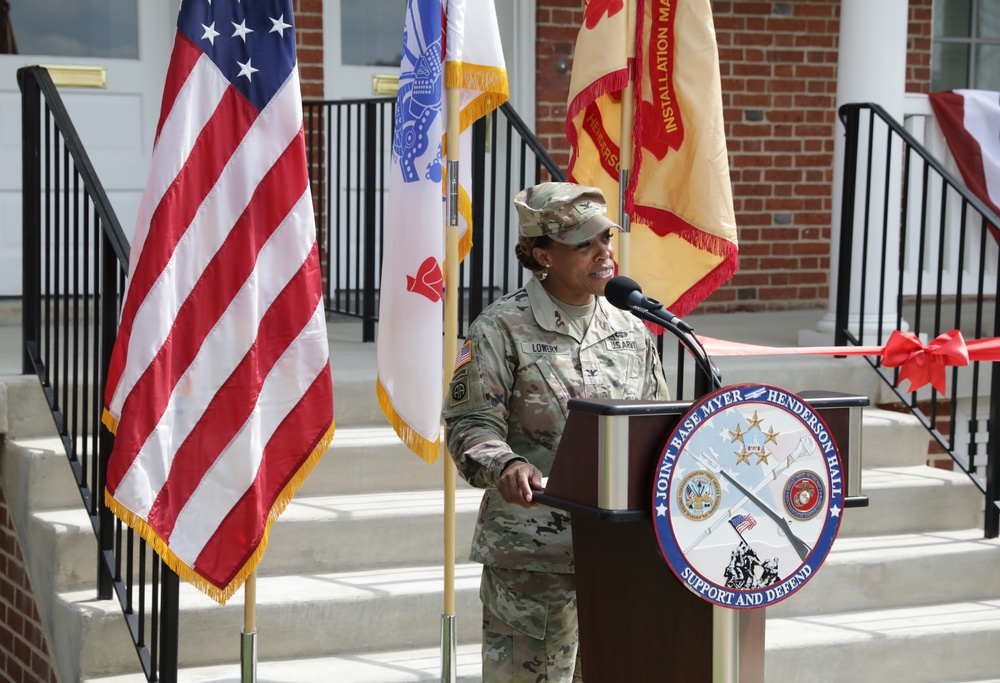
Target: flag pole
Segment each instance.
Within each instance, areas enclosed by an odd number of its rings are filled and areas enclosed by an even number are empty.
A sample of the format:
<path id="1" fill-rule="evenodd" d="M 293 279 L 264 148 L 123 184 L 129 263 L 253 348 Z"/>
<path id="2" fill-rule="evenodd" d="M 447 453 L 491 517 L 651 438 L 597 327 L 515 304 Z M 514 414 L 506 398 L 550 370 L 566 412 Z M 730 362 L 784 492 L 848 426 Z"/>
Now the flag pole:
<path id="1" fill-rule="evenodd" d="M 241 639 L 241 683 L 256 683 L 257 656 L 256 645 L 256 568 L 249 576 L 244 584 L 244 624 Z"/>
<path id="2" fill-rule="evenodd" d="M 631 275 L 631 249 L 630 218 L 625 208 L 625 199 L 630 180 L 633 152 L 634 98 L 636 73 L 635 72 L 636 38 L 635 34 L 636 18 L 635 0 L 628 0 L 625 4 L 626 18 L 626 59 L 628 78 L 621 101 L 618 215 L 621 231 L 618 237 L 618 258 L 619 274 L 627 276 Z"/>
<path id="3" fill-rule="evenodd" d="M 451 381 L 457 356 L 458 280 L 459 243 L 458 204 L 460 142 L 460 88 L 450 87 L 446 89 L 447 123 L 448 221 L 446 237 L 445 307 L 443 369 L 445 391 Z M 456 469 L 448 451 L 446 439 L 442 439 L 444 478 L 444 601 L 441 628 L 441 683 L 454 683 L 457 675 L 456 651 L 457 645 L 455 614 L 455 511 Z"/>

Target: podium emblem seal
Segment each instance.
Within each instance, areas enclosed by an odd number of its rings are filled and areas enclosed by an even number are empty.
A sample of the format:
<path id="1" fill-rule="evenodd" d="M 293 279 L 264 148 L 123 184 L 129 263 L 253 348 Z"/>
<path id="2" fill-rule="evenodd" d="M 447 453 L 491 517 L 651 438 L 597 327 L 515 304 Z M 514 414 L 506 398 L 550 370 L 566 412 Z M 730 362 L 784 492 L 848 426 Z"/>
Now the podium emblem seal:
<path id="1" fill-rule="evenodd" d="M 696 521 L 705 519 L 713 515 L 719 506 L 720 494 L 720 485 L 718 479 L 709 472 L 702 470 L 697 470 L 685 476 L 678 488 L 678 508 L 683 515 L 689 519 Z"/>
<path id="2" fill-rule="evenodd" d="M 823 419 L 804 400 L 780 388 L 766 385 L 741 385 L 724 388 L 699 400 L 681 419 L 665 445 L 658 462 L 652 494 L 652 512 L 658 544 L 671 570 L 688 588 L 710 603 L 737 609 L 764 607 L 783 600 L 801 588 L 817 571 L 825 559 L 839 530 L 844 494 L 840 453 Z"/>
<path id="3" fill-rule="evenodd" d="M 825 489 L 823 481 L 813 471 L 805 470 L 791 476 L 785 486 L 784 501 L 786 510 L 798 520 L 809 520 L 816 516 L 822 509 L 825 496 Z"/>

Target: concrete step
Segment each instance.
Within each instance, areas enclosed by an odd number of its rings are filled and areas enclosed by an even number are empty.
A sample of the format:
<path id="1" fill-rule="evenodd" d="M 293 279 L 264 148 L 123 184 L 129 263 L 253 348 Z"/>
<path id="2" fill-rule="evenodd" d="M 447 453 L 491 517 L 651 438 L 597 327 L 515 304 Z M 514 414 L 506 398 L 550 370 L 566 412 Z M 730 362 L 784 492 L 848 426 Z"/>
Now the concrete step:
<path id="1" fill-rule="evenodd" d="M 928 433 L 916 417 L 910 414 L 869 407 L 862 410 L 862 469 L 873 468 L 926 465 L 930 438 Z"/>
<path id="2" fill-rule="evenodd" d="M 881 681 L 896 683 L 939 683 L 945 681 L 964 681 L 968 683 L 998 683 L 999 679 L 990 677 L 1000 666 L 1000 601 L 995 600 L 836 613 L 832 615 L 767 619 L 766 630 L 765 678 L 768 683 L 831 683 Z M 354 683 L 404 683 L 440 680 L 440 647 L 360 653 L 350 655 L 281 660 L 259 659 L 258 679 L 280 683 L 325 683 L 329 681 L 350 681 Z M 239 656 L 228 664 L 182 669 L 179 679 L 191 683 L 239 683 Z M 457 651 L 458 682 L 481 682 L 478 643 L 461 643 Z M 142 676 L 132 674 L 84 679 L 90 683 L 142 683 Z M 264 635 L 258 634 L 258 647 L 262 647 Z"/>
<path id="3" fill-rule="evenodd" d="M 876 604 L 885 609 L 951 601 L 971 602 L 1000 595 L 1000 573 L 995 570 L 1000 557 L 1000 539 L 984 539 L 981 528 L 969 530 L 845 538 L 838 537 L 824 564 L 810 581 L 790 598 L 768 608 L 768 618 L 796 617 L 866 609 Z M 949 582 L 928 577 L 953 576 L 957 579 Z"/>
<path id="4" fill-rule="evenodd" d="M 883 681 L 895 683 L 928 683 L 988 679 L 1000 672 L 1000 600 L 995 599 L 827 614 L 767 620 L 765 673 L 768 683 L 842 683 L 846 681 Z M 928 584 L 941 581 L 942 577 L 928 575 Z M 961 581 L 963 577 L 948 574 L 946 580 Z"/>
<path id="5" fill-rule="evenodd" d="M 862 493 L 869 497 L 869 507 L 845 510 L 840 536 L 871 535 L 928 532 L 982 527 L 984 519 L 983 494 L 966 474 L 922 466 L 864 469 L 862 479 Z"/>
<path id="6" fill-rule="evenodd" d="M 443 494 L 438 490 L 391 491 L 327 496 L 309 495 L 308 485 L 292 502 L 273 528 L 261 571 L 268 574 L 439 562 L 443 543 Z M 839 539 L 863 536 L 963 530 L 980 526 L 982 518 L 981 495 L 966 475 L 923 466 L 866 470 L 863 476 L 863 492 L 870 497 L 870 507 L 850 509 L 845 513 Z M 31 557 L 53 557 L 38 568 L 61 591 L 94 585 L 95 563 L 91 561 L 96 547 L 90 522 L 82 507 L 36 510 L 28 516 L 32 528 L 23 542 L 29 546 Z M 21 457 L 8 457 L 4 463 L 7 470 L 27 472 L 44 499 L 55 488 L 66 489 L 60 497 L 80 500 L 64 457 L 53 450 L 59 441 L 32 440 L 27 444 L 8 443 L 8 456 L 20 446 Z M 329 460 L 329 471 L 315 472 L 306 484 L 318 475 L 336 481 L 337 465 L 345 465 L 357 475 L 359 485 L 368 479 L 368 463 L 383 458 L 396 460 L 403 474 L 441 468 L 424 463 L 407 451 L 390 455 L 360 447 L 349 457 L 340 458 L 332 451 L 322 462 Z M 482 492 L 460 481 L 456 493 L 456 555 L 460 560 L 466 557 Z M 17 467 L 27 461 L 32 467 Z"/>
<path id="7" fill-rule="evenodd" d="M 411 452 L 399 439 L 390 426 L 378 427 L 337 427 L 329 449 L 306 480 L 297 496 L 346 494 L 360 492 L 421 491 L 442 489 L 444 477 L 444 457 L 433 464 L 427 463 Z M 50 428 L 48 435 L 28 437 L 7 437 L 0 461 L 0 474 L 6 484 L 27 492 L 33 510 L 49 510 L 81 506 L 81 496 L 60 440 Z M 457 488 L 471 488 L 460 479 Z M 92 451 L 89 443 L 87 449 L 81 448 L 79 452 Z"/>
<path id="8" fill-rule="evenodd" d="M 259 577 L 257 583 L 256 620 L 258 631 L 258 655 L 261 660 L 311 658 L 431 647 L 440 642 L 443 582 L 442 566 L 421 566 L 346 572 L 303 573 L 297 576 Z M 78 645 L 80 679 L 121 674 L 135 669 L 137 665 L 131 643 L 118 640 L 124 627 L 117 601 L 93 601 L 93 589 L 59 594 L 60 609 L 56 635 Z M 223 607 L 187 584 L 180 585 L 181 623 L 179 649 L 182 667 L 216 665 L 239 661 L 239 636 L 242 629 L 244 609 L 240 594 Z M 455 605 L 458 642 L 478 642 L 481 623 L 481 606 L 478 593 L 481 565 L 460 562 L 455 569 Z"/>
<path id="9" fill-rule="evenodd" d="M 340 657 L 307 658 L 292 660 L 259 661 L 257 669 L 258 680 L 270 683 L 329 683 L 333 681 L 348 683 L 419 683 L 441 680 L 441 647 L 433 647 L 387 652 L 361 653 Z M 179 672 L 179 680 L 189 683 L 242 683 L 239 663 L 184 669 Z M 478 642 L 458 645 L 455 655 L 457 683 L 478 683 L 482 682 L 480 646 Z M 87 679 L 84 683 L 146 683 L 146 678 L 137 674 Z"/>
<path id="10" fill-rule="evenodd" d="M 6 387 L 6 394 L 3 398 L 4 404 L 0 404 L 0 411 L 4 416 L 3 432 L 9 438 L 25 438 L 39 436 L 50 436 L 56 433 L 53 419 L 37 376 L 33 375 L 6 374 L 0 376 L 0 382 Z"/>
<path id="11" fill-rule="evenodd" d="M 8 436 L 5 441 L 0 462 L 0 474 L 7 489 L 13 488 L 21 494 L 14 496 L 8 495 L 9 500 L 21 501 L 25 508 L 19 512 L 27 513 L 29 503 L 32 510 L 44 510 L 83 506 L 79 488 L 76 483 L 62 441 L 53 433 L 52 435 L 14 438 Z"/>
<path id="12" fill-rule="evenodd" d="M 895 396 L 864 359 L 857 357 L 838 358 L 818 355 L 773 355 L 769 356 L 715 356 L 712 360 L 720 370 L 724 385 L 751 383 L 776 385 L 796 393 L 819 389 L 868 396 L 874 404 L 897 401 Z M 386 424 L 375 394 L 377 358 L 375 344 L 361 343 L 361 326 L 357 321 L 338 318 L 327 323 L 331 342 L 331 363 L 335 400 L 335 416 L 338 424 L 356 426 L 378 426 Z M 695 322 L 699 333 L 718 338 L 775 346 L 797 346 L 796 331 L 804 316 L 802 311 L 769 312 L 763 323 L 760 314 L 734 314 L 687 317 Z M 669 339 L 665 345 L 664 367 L 669 386 L 676 386 L 676 345 Z M 693 364 L 687 358 L 685 386 L 690 394 L 693 386 Z M 783 344 L 776 341 L 783 333 L 788 337 Z"/>
<path id="13" fill-rule="evenodd" d="M 343 426 L 336 429 L 330 448 L 304 483 L 299 495 L 331 495 L 360 492 L 432 490 L 442 488 L 444 457 L 430 465 L 412 453 L 399 439 L 389 425 L 360 427 Z M 80 498 L 59 439 L 50 430 L 47 436 L 8 438 L 4 463 L 4 479 L 30 489 L 33 509 L 50 509 L 78 505 Z M 904 467 L 908 465 L 923 465 L 926 459 L 926 434 L 913 417 L 899 413 L 870 408 L 863 411 L 863 466 L 868 471 L 877 467 Z M 92 450 L 89 443 L 80 453 Z M 902 451 L 905 455 L 887 455 Z M 923 446 L 924 455 L 917 455 Z M 460 479 L 459 487 L 466 486 Z"/>
<path id="14" fill-rule="evenodd" d="M 873 405 L 896 399 L 885 384 L 861 357 L 840 358 L 821 356 L 797 355 L 774 355 L 770 356 L 715 356 L 711 359 L 720 370 L 724 385 L 748 384 L 764 384 L 777 386 L 796 394 L 814 390 L 821 390 L 868 396 Z M 665 363 L 665 371 L 670 387 L 676 374 L 669 359 Z M 724 338 L 743 341 L 738 334 L 731 333 Z M 689 358 L 686 366 L 692 365 Z M 685 386 L 693 386 L 686 381 Z"/>
<path id="15" fill-rule="evenodd" d="M 445 459 L 441 456 L 435 464 L 425 462 L 406 447 L 389 425 L 355 427 L 338 423 L 329 449 L 306 480 L 300 493 L 306 495 L 322 495 L 382 491 L 403 491 L 441 489 L 443 485 Z"/>
<path id="16" fill-rule="evenodd" d="M 443 492 L 412 491 L 323 497 L 301 497 L 295 498 L 272 529 L 268 548 L 260 567 L 261 574 L 299 573 L 323 570 L 341 570 L 441 563 L 444 539 Z M 465 560 L 467 556 L 483 491 L 464 487 L 457 490 L 455 496 L 455 521 L 456 559 Z"/>
<path id="17" fill-rule="evenodd" d="M 439 491 L 402 491 L 330 496 L 297 495 L 271 530 L 269 545 L 260 568 L 262 575 L 439 563 L 443 546 L 443 494 Z M 865 471 L 863 480 L 865 493 L 870 497 L 870 507 L 846 510 L 835 550 L 874 540 L 876 545 L 893 535 L 924 534 L 929 543 L 950 533 L 964 534 L 966 529 L 974 529 L 973 535 L 981 535 L 982 506 L 978 490 L 965 475 L 922 466 Z M 39 511 L 30 516 L 32 526 L 26 541 L 35 552 L 54 559 L 39 568 L 59 591 L 88 587 L 95 583 L 95 563 L 91 561 L 96 545 L 88 516 L 81 507 Z M 456 492 L 456 560 L 467 558 L 482 492 L 461 483 Z"/>
<path id="18" fill-rule="evenodd" d="M 320 497 L 300 495 L 294 499 L 271 529 L 268 547 L 259 568 L 260 575 L 300 574 L 323 571 L 345 571 L 355 569 L 443 563 L 444 540 L 443 515 L 443 495 L 441 491 L 414 491 Z M 36 511 L 31 516 L 30 542 L 32 554 L 53 558 L 40 568 L 42 578 L 59 592 L 95 586 L 97 544 L 89 518 L 84 508 Z M 464 487 L 456 490 L 455 503 L 456 561 L 466 560 L 483 491 Z"/>
<path id="19" fill-rule="evenodd" d="M 257 608 L 260 658 L 316 657 L 427 646 L 437 642 L 443 580 L 440 565 L 426 566 L 268 577 L 259 578 Z M 1000 542 L 982 539 L 978 528 L 960 532 L 911 534 L 838 539 L 825 565 L 797 595 L 768 609 L 768 620 L 822 620 L 877 604 L 880 610 L 915 609 L 921 605 L 933 611 L 946 601 L 965 604 L 984 604 L 1000 593 L 1000 574 L 994 571 Z M 239 596 L 222 608 L 186 584 L 182 588 L 181 655 L 187 666 L 239 661 L 238 647 L 227 634 L 240 632 L 243 607 Z M 61 595 L 66 614 L 61 620 L 88 642 L 101 642 L 120 629 L 116 602 L 91 603 L 92 590 Z M 456 568 L 456 592 L 460 642 L 477 641 L 479 565 L 459 563 Z M 123 648 L 126 667 L 132 655 L 127 642 Z M 957 577 L 943 582 L 942 576 Z"/>

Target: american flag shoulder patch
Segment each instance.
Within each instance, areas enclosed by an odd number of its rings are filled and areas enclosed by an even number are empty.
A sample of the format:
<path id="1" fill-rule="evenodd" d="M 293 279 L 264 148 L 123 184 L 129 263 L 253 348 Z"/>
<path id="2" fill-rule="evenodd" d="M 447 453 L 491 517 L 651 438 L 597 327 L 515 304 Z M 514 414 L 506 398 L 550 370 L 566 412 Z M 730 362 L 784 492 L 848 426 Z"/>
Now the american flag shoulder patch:
<path id="1" fill-rule="evenodd" d="M 472 360 L 472 342 L 467 340 L 459 351 L 456 358 L 455 370 L 459 369 L 462 366 Z"/>

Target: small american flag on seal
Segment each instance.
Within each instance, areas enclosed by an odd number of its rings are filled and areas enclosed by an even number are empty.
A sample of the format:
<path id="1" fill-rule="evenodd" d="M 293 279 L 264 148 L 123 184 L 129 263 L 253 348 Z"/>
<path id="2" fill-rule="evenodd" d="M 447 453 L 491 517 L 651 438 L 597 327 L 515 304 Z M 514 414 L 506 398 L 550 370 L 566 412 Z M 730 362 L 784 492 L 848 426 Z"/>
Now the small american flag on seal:
<path id="1" fill-rule="evenodd" d="M 756 521 L 750 513 L 745 515 L 739 514 L 731 518 L 729 521 L 738 533 L 742 533 L 753 528 L 756 524 Z"/>
<path id="2" fill-rule="evenodd" d="M 456 359 L 455 370 L 456 370 L 472 359 L 472 346 L 470 341 L 467 341 L 458 352 Z"/>

